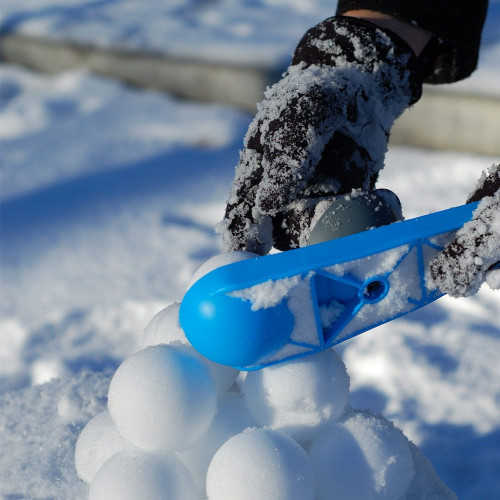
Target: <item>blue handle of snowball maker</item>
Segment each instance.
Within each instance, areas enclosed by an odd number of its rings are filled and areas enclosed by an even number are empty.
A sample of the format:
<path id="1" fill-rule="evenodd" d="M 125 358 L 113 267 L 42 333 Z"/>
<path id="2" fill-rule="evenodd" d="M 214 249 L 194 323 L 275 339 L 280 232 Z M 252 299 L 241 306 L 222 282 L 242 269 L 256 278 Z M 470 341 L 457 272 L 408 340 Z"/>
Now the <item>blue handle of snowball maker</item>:
<path id="1" fill-rule="evenodd" d="M 443 295 L 439 290 L 430 290 L 426 287 L 424 254 L 427 250 L 437 252 L 442 248 L 429 240 L 435 236 L 443 235 L 444 244 L 451 240 L 455 231 L 470 219 L 478 203 L 476 202 L 351 235 L 339 239 L 289 251 L 230 264 L 214 270 L 201 278 L 187 292 L 180 307 L 180 321 L 188 339 L 195 349 L 212 361 L 241 369 L 252 370 L 322 350 L 428 304 Z M 285 297 L 278 304 L 265 308 L 252 308 L 252 302 L 229 294 L 271 281 L 295 277 L 311 277 L 311 294 L 314 304 L 318 342 L 311 345 L 294 341 L 291 337 L 295 322 Z M 349 263 L 399 247 L 409 249 L 392 269 L 382 275 L 376 274 L 358 282 L 351 275 L 337 276 L 324 269 L 337 264 Z M 400 309 L 384 313 L 387 308 L 375 306 L 385 300 L 392 300 L 389 293 L 392 274 L 406 256 L 416 255 L 414 269 L 406 279 L 419 281 L 420 294 L 417 298 L 409 296 Z M 342 304 L 344 312 L 333 327 L 323 327 L 319 318 L 319 306 L 335 300 Z M 361 310 L 371 317 L 356 329 L 356 317 Z"/>

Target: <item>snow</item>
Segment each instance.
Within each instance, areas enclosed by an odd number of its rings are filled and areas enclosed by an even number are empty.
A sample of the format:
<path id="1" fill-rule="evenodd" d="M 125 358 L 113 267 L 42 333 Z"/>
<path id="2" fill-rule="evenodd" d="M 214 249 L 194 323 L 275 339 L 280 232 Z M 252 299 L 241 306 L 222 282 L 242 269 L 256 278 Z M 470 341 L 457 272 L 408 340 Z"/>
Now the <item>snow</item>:
<path id="1" fill-rule="evenodd" d="M 87 483 L 91 483 L 97 472 L 106 461 L 123 448 L 128 447 L 128 443 L 118 431 L 111 418 L 108 410 L 104 410 L 89 421 L 79 436 L 75 446 L 75 466 L 78 476 Z"/>
<path id="2" fill-rule="evenodd" d="M 83 427 L 92 417 L 105 409 L 107 392 L 112 372 L 83 372 L 58 379 L 46 384 L 9 392 L 3 395 L 0 401 L 0 433 L 2 445 L 0 451 L 0 493 L 7 498 L 66 498 L 83 499 L 87 497 L 87 486 L 76 475 L 74 460 L 75 443 Z M 75 419 L 67 420 L 58 415 L 58 404 L 62 397 L 70 398 L 77 410 Z"/>
<path id="3" fill-rule="evenodd" d="M 177 341 L 184 343 L 188 343 L 183 330 L 182 329 L 179 322 L 179 313 L 180 303 L 175 302 L 166 307 L 153 316 L 144 330 L 142 346 L 143 348 L 156 345 L 167 344 Z"/>
<path id="4" fill-rule="evenodd" d="M 216 387 L 207 367 L 194 356 L 175 344 L 148 347 L 127 358 L 116 371 L 111 381 L 108 396 L 108 406 L 111 417 L 121 434 L 133 445 L 148 450 L 181 450 L 194 442 L 206 432 L 210 426 L 216 410 Z"/>
<path id="5" fill-rule="evenodd" d="M 221 216 L 242 137 L 251 118 L 228 108 L 183 103 L 155 93 L 135 91 L 77 71 L 54 77 L 41 77 L 13 67 L 2 66 L 2 84 L 8 77 L 11 99 L 2 98 L 1 119 L 5 132 L 2 141 L 1 261 L 0 424 L 0 493 L 7 498 L 87 498 L 88 486 L 78 478 L 74 462 L 75 444 L 83 428 L 93 417 L 105 411 L 110 378 L 122 361 L 141 349 L 143 329 L 157 312 L 181 298 L 197 266 L 220 250 L 213 228 Z M 350 405 L 382 414 L 395 422 L 431 461 L 438 474 L 464 500 L 498 498 L 500 372 L 498 363 L 500 298 L 485 285 L 476 296 L 465 299 L 444 298 L 418 312 L 357 337 L 338 348 L 351 377 Z M 476 155 L 391 148 L 379 184 L 398 193 L 407 218 L 463 203 L 482 170 L 499 159 Z M 213 450 L 220 442 L 258 425 L 246 411 L 241 394 L 225 392 L 217 396 L 223 426 L 235 425 L 214 438 Z M 453 498 L 418 451 L 410 444 L 416 474 L 405 497 L 419 499 L 427 487 L 441 492 L 441 498 Z M 56 89 L 66 88 L 64 97 L 73 105 L 50 107 Z M 157 457 L 150 460 L 151 470 L 164 470 L 176 461 Z M 224 418 L 222 400 L 236 399 Z M 195 447 L 217 424 L 218 412 L 206 434 L 190 446 Z M 195 484 L 203 484 L 203 467 L 208 468 L 206 456 Z M 151 122 L 157 124 L 162 134 L 149 134 Z M 98 102 L 95 112 L 87 100 Z"/>
<path id="6" fill-rule="evenodd" d="M 138 2 L 133 0 L 120 0 L 96 2 L 91 0 L 70 0 L 63 3 L 56 0 L 3 0 L 0 12 L 0 33 L 19 33 L 31 36 L 137 51 L 160 53 L 181 57 L 244 65 L 254 65 L 284 68 L 288 63 L 290 55 L 301 36 L 310 27 L 335 13 L 337 3 L 333 0 L 312 0 L 305 2 L 298 0 L 218 0 L 207 2 L 188 0 Z M 500 96 L 500 86 L 491 84 L 499 79 L 500 37 L 500 1 L 491 0 L 483 33 L 479 69 L 473 76 L 458 84 L 442 86 L 447 91 L 452 91 Z"/>
<path id="7" fill-rule="evenodd" d="M 180 498 L 185 499 L 206 497 L 213 500 L 259 498 L 280 499 L 346 497 L 349 486 L 344 479 L 350 479 L 338 465 L 340 456 L 349 469 L 360 469 L 362 480 L 351 486 L 356 496 L 361 484 L 361 498 L 398 498 L 405 493 L 436 495 L 441 490 L 447 492 L 441 498 L 454 498 L 424 460 L 415 468 L 409 445 L 404 436 L 383 418 L 348 408 L 349 378 L 341 358 L 332 349 L 301 360 L 249 373 L 242 383 L 227 393 L 219 393 L 216 412 L 214 406 L 215 384 L 203 362 L 185 352 L 187 346 L 175 341 L 167 345 L 147 347 L 127 358 L 112 377 L 108 395 L 108 408 L 89 422 L 80 435 L 75 448 L 75 465 L 80 477 L 90 484 L 89 499 L 118 498 Z M 331 483 L 331 474 L 325 471 L 324 463 L 335 464 L 337 477 Z M 76 407 L 68 397 L 62 397 L 57 407 Z M 421 480 L 410 488 L 414 475 Z M 325 436 L 330 437 L 327 449 L 323 445 Z M 313 439 L 310 458 L 307 451 Z M 254 421 L 265 427 L 253 427 Z M 193 438 L 197 431 L 199 439 Z"/>
<path id="8" fill-rule="evenodd" d="M 135 449 L 124 449 L 112 456 L 98 471 L 89 489 L 89 500 L 135 500 L 139 498 L 145 498 L 153 500 L 164 500 L 168 498 L 176 498 L 186 500 L 198 500 L 193 480 L 188 471 L 182 463 L 173 453 L 163 452 L 150 453 Z"/>
<path id="9" fill-rule="evenodd" d="M 316 321 L 311 294 L 311 283 L 312 273 L 310 273 L 303 279 L 299 280 L 298 284 L 290 292 L 287 301 L 287 305 L 294 317 L 294 324 L 292 333 L 290 335 L 290 339 L 296 342 L 311 345 L 317 345 L 321 342 L 318 337 L 316 328 L 311 328 L 311 325 L 315 325 Z"/>
<path id="10" fill-rule="evenodd" d="M 269 280 L 265 282 L 246 289 L 231 292 L 227 295 L 243 300 L 251 302 L 251 307 L 252 311 L 257 311 L 264 309 L 271 308 L 279 304 L 288 296 L 289 292 L 299 284 L 300 280 L 300 276 L 293 276 L 295 277 L 276 280 Z"/>
<path id="11" fill-rule="evenodd" d="M 257 257 L 258 255 L 250 252 L 234 251 L 232 252 L 220 253 L 207 260 L 195 272 L 188 285 L 187 289 L 202 277 L 211 271 L 220 267 L 233 263 Z"/>
<path id="12" fill-rule="evenodd" d="M 84 171 L 88 174 L 129 167 L 148 158 L 157 160 L 167 149 L 186 147 L 208 149 L 221 147 L 233 139 L 234 114 L 215 106 L 206 106 L 201 114 L 199 104 L 181 103 L 155 92 L 140 93 L 106 80 L 96 78 L 82 71 L 65 72 L 54 78 L 44 78 L 12 66 L 2 66 L 2 83 L 2 97 L 0 137 L 4 140 L 2 153 L 4 161 L 2 194 L 5 200 L 40 189 L 79 178 Z M 30 147 L 20 151 L 19 137 L 29 137 Z M 55 149 L 50 147 L 57 139 L 59 147 Z M 75 144 L 71 138 L 79 137 L 81 142 Z M 92 148 L 83 147 L 91 142 Z M 227 120 L 220 119 L 225 113 Z M 111 174 L 107 182 L 113 181 Z M 215 121 L 220 125 L 213 127 Z"/>
<path id="13" fill-rule="evenodd" d="M 179 313 L 180 303 L 174 303 L 158 312 L 149 322 L 144 331 L 142 346 L 144 348 L 150 346 L 175 343 L 183 344 L 185 350 L 196 357 L 207 366 L 216 385 L 218 392 L 224 392 L 232 386 L 238 375 L 239 371 L 231 367 L 216 363 L 204 357 L 191 347 L 180 325 L 179 318 Z"/>
<path id="14" fill-rule="evenodd" d="M 52 0 L 4 0 L 2 4 L 0 27 L 4 33 L 21 33 L 36 37 L 47 37 L 57 40 L 71 40 L 79 43 L 171 54 L 176 56 L 249 65 L 275 66 L 288 58 L 299 36 L 311 26 L 335 13 L 336 2 L 329 0 L 312 0 L 306 3 L 296 0 L 254 0 L 202 2 L 195 0 L 156 1 L 141 2 L 122 0 L 96 2 L 89 0 L 73 0 L 62 3 Z"/>
<path id="15" fill-rule="evenodd" d="M 418 443 L 422 443 L 436 435 L 440 426 L 449 426 L 455 430 L 457 437 L 470 425 L 478 436 L 494 435 L 498 425 L 498 405 L 497 398 L 500 391 L 500 384 L 491 373 L 495 373 L 498 355 L 498 323 L 499 303 L 495 292 L 485 292 L 479 296 L 468 299 L 443 299 L 405 319 L 381 326 L 371 334 L 364 334 L 354 341 L 350 342 L 344 353 L 343 358 L 351 374 L 352 403 L 358 407 L 373 407 L 396 422 L 409 437 Z"/>
<path id="16" fill-rule="evenodd" d="M 227 392 L 219 397 L 217 411 L 211 426 L 208 430 L 201 438 L 181 452 L 179 456 L 183 463 L 187 466 L 195 481 L 199 494 L 204 496 L 206 489 L 206 477 L 209 465 L 218 449 L 230 438 L 240 433 L 245 429 L 249 427 L 255 427 L 256 423 L 252 418 L 245 404 L 245 400 L 242 394 L 234 392 Z"/>
<path id="17" fill-rule="evenodd" d="M 184 342 L 182 342 L 182 349 L 189 354 L 195 357 L 207 367 L 214 382 L 218 393 L 221 394 L 225 393 L 235 382 L 239 374 L 239 370 L 230 366 L 220 364 L 212 361 L 207 358 L 194 349 L 189 343 L 189 341 L 185 338 Z"/>
<path id="18" fill-rule="evenodd" d="M 384 419 L 359 413 L 353 413 L 345 421 L 330 428 L 313 442 L 310 454 L 313 465 L 317 469 L 319 500 L 331 498 L 331 492 L 336 490 L 338 499 L 399 499 L 404 495 L 414 476 L 414 464 L 407 441 L 401 432 Z"/>
<path id="19" fill-rule="evenodd" d="M 250 428 L 228 440 L 216 453 L 210 465 L 207 475 L 207 494 L 208 500 L 250 500 L 257 498 L 264 500 L 312 500 L 314 496 L 314 475 L 312 465 L 305 451 L 291 438 L 285 434 L 269 429 Z"/>
<path id="20" fill-rule="evenodd" d="M 329 304 L 322 305 L 319 309 L 321 321 L 321 326 L 324 328 L 328 328 L 333 325 L 336 320 L 340 317 L 345 308 L 345 306 L 336 300 L 332 300 Z"/>
<path id="21" fill-rule="evenodd" d="M 18 100 L 42 106 L 49 100 L 45 91 L 68 77 L 76 82 L 71 99 L 79 103 L 91 97 L 103 103 L 96 115 L 76 111 L 68 117 L 55 117 L 34 135 L 28 130 L 2 142 L 2 199 L 3 251 L 2 290 L 6 298 L 1 305 L 3 316 L 23 319 L 23 327 L 47 330 L 38 335 L 54 339 L 53 352 L 60 351 L 58 335 L 86 324 L 92 331 L 106 314 L 108 337 L 113 330 L 121 342 L 114 342 L 113 365 L 137 344 L 137 333 L 160 307 L 180 297 L 179 289 L 185 287 L 195 268 L 217 251 L 217 243 L 213 236 L 214 219 L 219 217 L 221 200 L 225 197 L 237 154 L 236 148 L 248 124 L 248 116 L 226 108 L 179 102 L 155 93 L 139 92 L 78 72 L 50 78 L 39 77 L 5 65 L 1 77 L 19 79 L 19 95 L 3 104 L 0 121 L 10 123 L 10 112 L 22 117 L 24 112 L 15 105 Z M 163 135 L 150 138 L 146 132 L 152 125 L 160 122 Z M 95 263 L 90 268 L 74 265 L 75 260 Z M 99 356 L 89 345 L 88 362 Z M 194 205 L 186 198 L 186 192 L 201 203 Z M 88 336 L 77 341 L 84 343 L 96 339 Z M 32 89 L 29 81 L 34 79 L 40 84 Z M 102 305 L 106 311 L 89 310 Z M 40 325 L 36 318 L 46 318 Z M 190 175 L 185 175 L 188 162 Z M 167 240 L 172 243 L 166 251 Z M 52 282 L 50 290 L 44 285 Z"/>
<path id="22" fill-rule="evenodd" d="M 389 270 L 393 269 L 404 255 L 408 252 L 409 248 L 405 245 L 400 247 L 376 254 L 351 262 L 343 263 L 330 266 L 324 269 L 327 272 L 338 275 L 342 275 L 347 273 L 352 274 L 355 279 L 362 283 L 373 276 L 383 276 Z"/>
<path id="23" fill-rule="evenodd" d="M 251 372 L 247 375 L 245 383 L 245 400 L 248 408 L 255 421 L 264 426 L 284 432 L 300 442 L 307 442 L 320 435 L 326 426 L 339 420 L 347 406 L 349 397 L 349 378 L 342 360 L 332 349 L 318 354 Z"/>

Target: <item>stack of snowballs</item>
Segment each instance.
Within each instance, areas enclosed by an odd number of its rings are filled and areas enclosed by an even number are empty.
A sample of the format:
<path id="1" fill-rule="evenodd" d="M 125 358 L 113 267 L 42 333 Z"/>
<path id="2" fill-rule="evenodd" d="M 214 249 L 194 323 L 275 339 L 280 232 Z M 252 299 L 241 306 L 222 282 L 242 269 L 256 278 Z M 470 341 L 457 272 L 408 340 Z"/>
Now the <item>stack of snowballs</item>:
<path id="1" fill-rule="evenodd" d="M 159 312 L 145 329 L 142 349 L 125 360 L 113 376 L 109 388 L 108 409 L 91 420 L 83 430 L 76 445 L 75 460 L 78 475 L 90 484 L 89 495 L 90 500 L 194 499 L 228 500 L 398 499 L 404 496 L 415 477 L 418 450 L 390 423 L 383 418 L 351 409 L 349 405 L 349 378 L 342 360 L 333 350 L 263 369 L 246 373 L 206 360 L 190 346 L 180 326 L 178 316 L 179 304 L 174 304 Z M 238 253 L 217 256 L 200 268 L 192 282 L 213 268 L 254 255 Z"/>

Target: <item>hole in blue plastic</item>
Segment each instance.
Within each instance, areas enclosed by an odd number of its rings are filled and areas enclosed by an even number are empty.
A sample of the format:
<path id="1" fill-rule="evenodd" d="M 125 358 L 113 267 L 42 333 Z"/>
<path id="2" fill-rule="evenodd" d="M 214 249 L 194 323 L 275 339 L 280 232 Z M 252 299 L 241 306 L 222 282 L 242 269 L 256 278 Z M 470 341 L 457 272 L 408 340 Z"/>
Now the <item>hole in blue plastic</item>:
<path id="1" fill-rule="evenodd" d="M 377 302 L 383 299 L 387 294 L 389 290 L 389 286 L 387 282 L 380 278 L 374 278 L 374 279 L 365 283 L 362 292 L 362 296 L 360 297 L 363 301 L 363 302 L 372 304 Z"/>

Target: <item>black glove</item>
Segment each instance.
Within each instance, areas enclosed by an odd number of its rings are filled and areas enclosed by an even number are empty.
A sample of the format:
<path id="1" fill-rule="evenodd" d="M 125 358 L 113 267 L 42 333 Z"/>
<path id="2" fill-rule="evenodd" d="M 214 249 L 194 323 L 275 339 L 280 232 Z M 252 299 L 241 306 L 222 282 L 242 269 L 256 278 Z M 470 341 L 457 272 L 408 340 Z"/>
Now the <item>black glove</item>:
<path id="1" fill-rule="evenodd" d="M 467 203 L 481 200 L 477 208 L 474 212 L 472 220 L 465 224 L 456 234 L 454 239 L 436 258 L 431 264 L 430 271 L 433 284 L 443 292 L 455 297 L 472 295 L 478 291 L 483 282 L 487 280 L 487 275 L 497 263 L 500 263 L 500 165 L 493 165 L 481 178 L 474 192 L 469 196 Z"/>
<path id="2" fill-rule="evenodd" d="M 331 197 L 358 189 L 373 189 L 386 152 L 389 133 L 395 119 L 409 106 L 420 98 L 422 86 L 417 59 L 410 47 L 396 34 L 365 21 L 348 17 L 332 17 L 309 30 L 296 48 L 291 65 L 280 82 L 269 88 L 248 131 L 227 204 L 225 217 L 219 226 L 225 251 L 242 249 L 264 255 L 274 246 L 281 250 L 303 246 L 307 240 L 312 222 L 317 219 Z"/>

